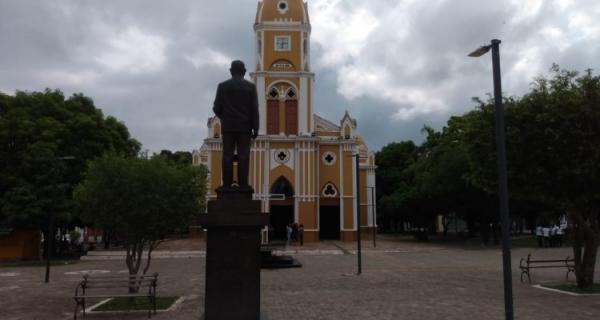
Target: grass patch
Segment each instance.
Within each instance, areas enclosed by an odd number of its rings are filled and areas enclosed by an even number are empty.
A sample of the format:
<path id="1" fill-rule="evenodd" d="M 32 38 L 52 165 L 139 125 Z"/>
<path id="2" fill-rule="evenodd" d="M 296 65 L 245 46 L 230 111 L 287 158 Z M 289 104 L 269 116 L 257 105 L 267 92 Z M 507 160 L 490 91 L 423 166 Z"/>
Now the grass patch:
<path id="1" fill-rule="evenodd" d="M 542 285 L 545 287 L 558 290 L 574 293 L 579 294 L 600 294 L 600 284 L 594 284 L 594 285 L 591 289 L 585 290 L 579 288 L 574 284 L 563 284 L 559 285 Z"/>
<path id="2" fill-rule="evenodd" d="M 153 307 L 148 298 L 144 297 L 135 297 L 131 298 L 123 297 L 111 298 L 108 302 L 107 302 L 97 307 L 92 311 L 146 311 L 153 308 Z M 156 310 L 165 310 L 171 307 L 180 297 L 156 297 Z"/>

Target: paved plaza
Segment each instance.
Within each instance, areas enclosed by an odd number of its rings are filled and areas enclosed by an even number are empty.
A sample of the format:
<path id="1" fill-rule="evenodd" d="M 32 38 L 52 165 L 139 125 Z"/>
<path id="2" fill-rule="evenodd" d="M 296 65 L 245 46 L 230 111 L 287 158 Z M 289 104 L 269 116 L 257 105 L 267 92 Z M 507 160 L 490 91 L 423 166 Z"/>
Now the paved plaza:
<path id="1" fill-rule="evenodd" d="M 504 319 L 501 256 L 500 249 L 468 248 L 417 243 L 410 241 L 388 241 L 382 240 L 374 250 L 368 241 L 364 241 L 363 264 L 363 275 L 355 276 L 357 258 L 350 243 L 327 242 L 300 249 L 294 247 L 288 248 L 304 266 L 296 269 L 262 270 L 262 308 L 270 320 L 321 319 L 483 319 L 487 320 Z M 44 267 L 0 267 L 0 318 L 6 320 L 29 319 L 71 319 L 74 305 L 71 297 L 83 270 L 112 275 L 126 272 L 125 264 L 121 259 L 81 261 L 75 264 L 52 267 L 51 284 L 43 284 Z M 530 252 L 537 258 L 565 257 L 571 254 L 570 248 L 536 249 L 519 248 L 513 250 L 513 273 L 516 319 L 538 320 L 557 319 L 597 319 L 600 314 L 600 296 L 573 296 L 539 289 L 519 282 L 518 261 Z M 152 319 L 199 319 L 203 311 L 205 259 L 201 257 L 166 256 L 152 261 L 151 271 L 160 273 L 159 295 L 177 295 L 186 299 L 174 310 L 159 314 Z M 532 270 L 534 283 L 564 282 L 564 270 Z M 146 319 L 146 313 L 123 315 L 88 315 L 87 319 Z"/>

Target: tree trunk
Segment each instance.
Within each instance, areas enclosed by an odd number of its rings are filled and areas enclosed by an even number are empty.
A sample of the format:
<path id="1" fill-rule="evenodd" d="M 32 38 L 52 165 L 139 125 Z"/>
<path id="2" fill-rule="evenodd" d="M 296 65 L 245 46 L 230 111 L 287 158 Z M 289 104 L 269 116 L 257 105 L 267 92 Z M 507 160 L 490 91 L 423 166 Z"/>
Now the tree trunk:
<path id="1" fill-rule="evenodd" d="M 129 293 L 136 293 L 139 291 L 139 287 L 137 277 L 141 264 L 141 257 L 143 252 L 145 241 L 141 239 L 139 242 L 132 244 L 127 244 L 126 249 L 126 262 L 129 272 L 129 274 L 132 279 L 129 284 Z"/>
<path id="2" fill-rule="evenodd" d="M 594 284 L 594 277 L 598 246 L 600 243 L 600 237 L 598 225 L 598 217 L 590 213 L 587 217 L 579 211 L 571 211 L 570 214 L 574 231 L 574 242 L 573 246 L 575 265 L 575 272 L 578 289 L 586 290 L 591 290 Z"/>

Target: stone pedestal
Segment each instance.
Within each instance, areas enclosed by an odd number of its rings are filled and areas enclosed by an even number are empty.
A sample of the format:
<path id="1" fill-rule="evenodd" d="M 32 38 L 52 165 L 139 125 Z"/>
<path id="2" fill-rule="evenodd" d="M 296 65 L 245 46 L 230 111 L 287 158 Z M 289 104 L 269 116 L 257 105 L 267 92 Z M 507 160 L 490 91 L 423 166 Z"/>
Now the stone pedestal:
<path id="1" fill-rule="evenodd" d="M 257 200 L 252 200 L 253 189 L 227 188 L 221 188 L 217 190 L 218 200 L 208 202 L 208 213 L 200 217 L 200 223 L 207 229 L 206 260 L 205 313 L 204 319 L 209 320 L 229 319 L 234 320 L 261 320 L 260 309 L 260 269 L 261 265 L 260 252 L 261 236 L 260 231 L 268 222 L 268 214 L 261 213 L 261 203 Z"/>

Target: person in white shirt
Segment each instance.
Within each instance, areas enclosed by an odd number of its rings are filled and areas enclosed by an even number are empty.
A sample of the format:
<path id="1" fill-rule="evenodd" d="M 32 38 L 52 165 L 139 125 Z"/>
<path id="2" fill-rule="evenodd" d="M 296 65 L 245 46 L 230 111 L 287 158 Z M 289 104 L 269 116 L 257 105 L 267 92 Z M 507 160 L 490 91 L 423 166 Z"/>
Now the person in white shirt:
<path id="1" fill-rule="evenodd" d="M 536 236 L 538 244 L 538 247 L 543 247 L 543 237 L 542 226 L 537 226 L 536 231 Z"/>
<path id="2" fill-rule="evenodd" d="M 544 241 L 544 247 L 549 247 L 550 238 L 550 234 L 551 230 L 549 227 L 546 226 L 542 228 L 543 235 Z"/>

